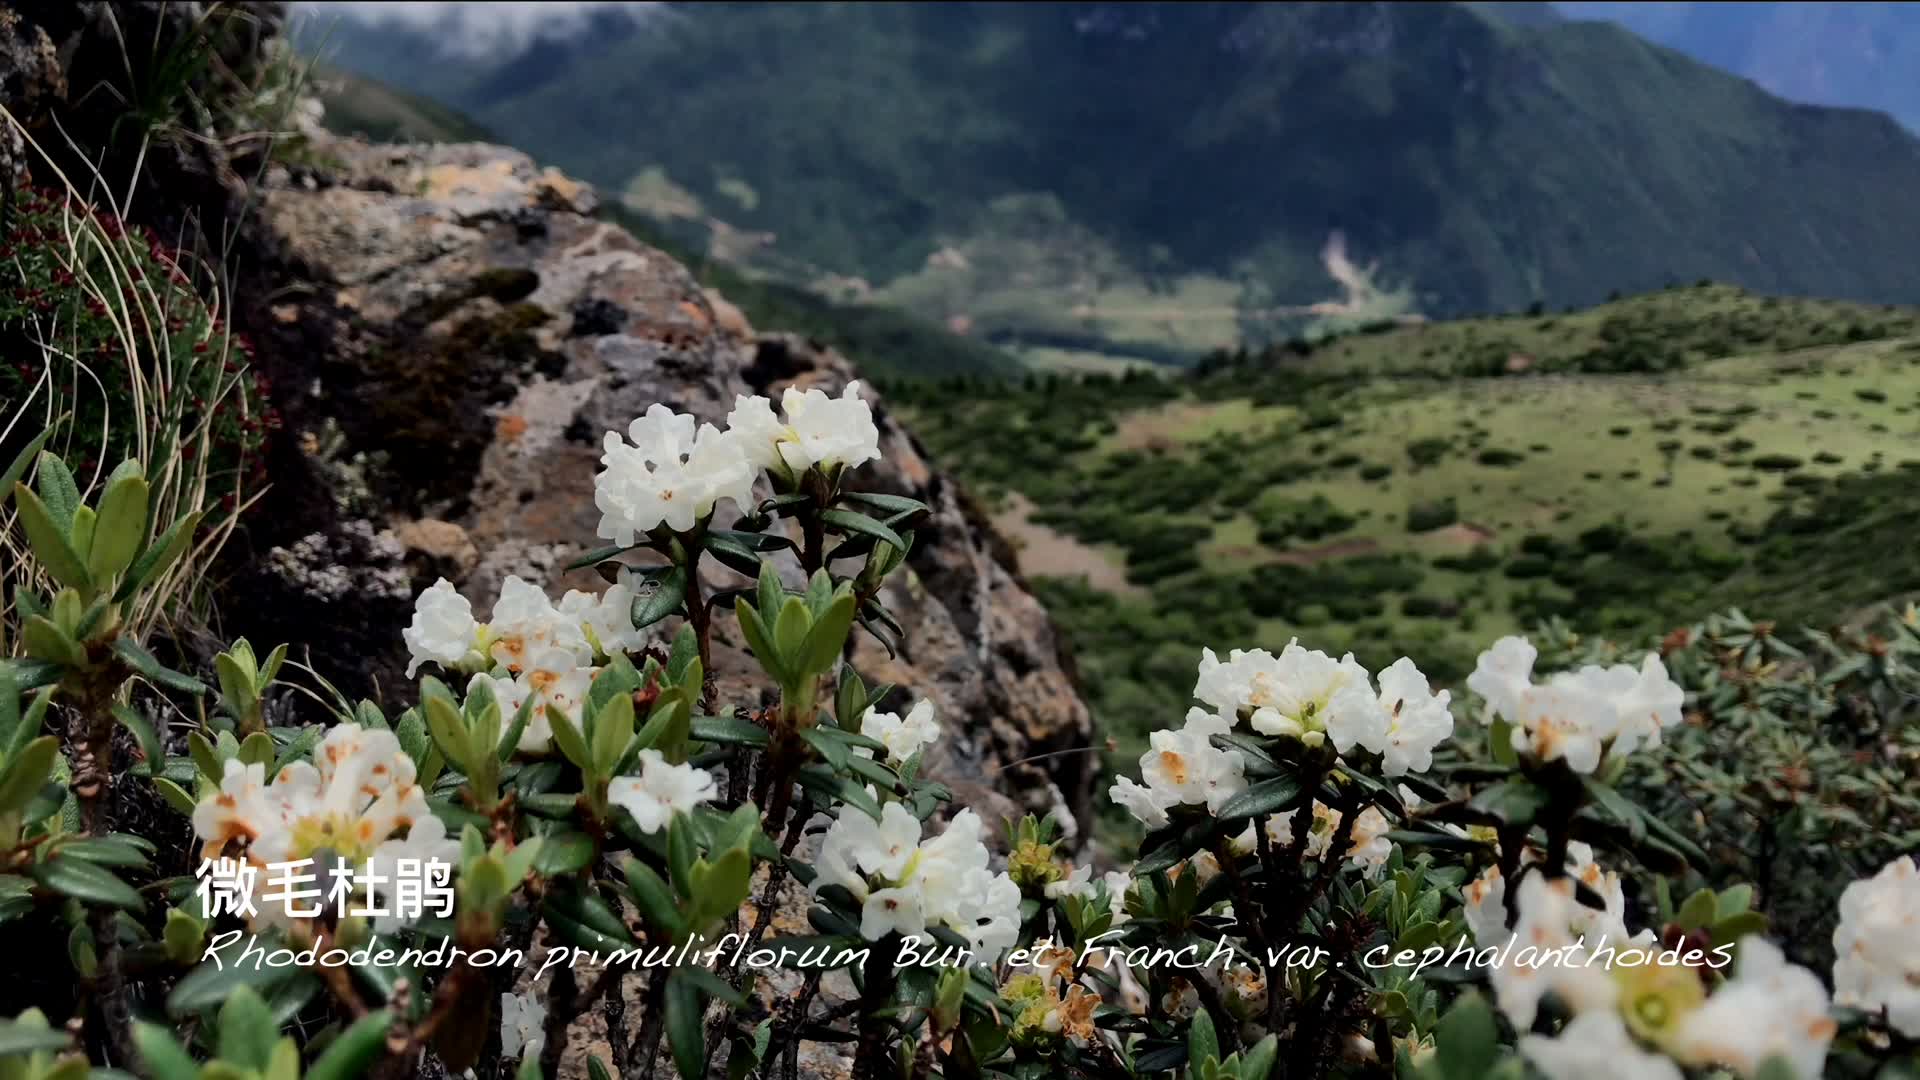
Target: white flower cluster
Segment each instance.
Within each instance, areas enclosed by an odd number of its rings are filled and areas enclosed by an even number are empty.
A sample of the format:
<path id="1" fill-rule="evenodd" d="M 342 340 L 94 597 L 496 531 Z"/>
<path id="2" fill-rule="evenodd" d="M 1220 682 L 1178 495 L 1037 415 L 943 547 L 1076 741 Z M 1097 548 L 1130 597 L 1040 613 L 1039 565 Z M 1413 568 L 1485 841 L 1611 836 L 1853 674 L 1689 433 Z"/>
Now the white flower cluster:
<path id="1" fill-rule="evenodd" d="M 1382 771 L 1389 777 L 1429 769 L 1434 748 L 1451 736 L 1453 724 L 1446 690 L 1435 695 L 1411 660 L 1402 658 L 1381 672 L 1377 684 L 1351 654 L 1337 660 L 1322 652 L 1301 648 L 1296 639 L 1277 656 L 1265 650 L 1234 650 L 1223 663 L 1211 649 L 1204 650 L 1193 696 L 1213 709 L 1192 708 L 1182 729 L 1153 732 L 1149 751 L 1139 760 L 1144 784 L 1122 777 L 1110 790 L 1110 796 L 1151 829 L 1167 825 L 1170 808 L 1203 804 L 1215 812 L 1246 786 L 1242 754 L 1212 745 L 1211 736 L 1230 732 L 1242 722 L 1261 735 L 1292 736 L 1314 746 L 1329 741 L 1342 755 L 1361 751 L 1380 755 Z M 1369 852 L 1376 838 L 1371 835 L 1366 842 Z"/>
<path id="2" fill-rule="evenodd" d="M 743 509 L 751 505 L 751 489 L 761 469 L 773 470 L 790 479 L 815 467 L 829 472 L 880 457 L 877 428 L 857 382 L 850 382 L 839 399 L 818 390 L 788 389 L 783 398 L 784 420 L 775 415 L 769 399 L 739 394 L 724 431 L 657 403 L 630 423 L 625 439 L 617 431 L 604 434 L 602 466 L 595 479 L 595 502 L 602 515 L 597 535 L 624 547 L 663 526 L 674 532 L 689 532 L 725 498 Z"/>
<path id="3" fill-rule="evenodd" d="M 1735 974 L 1709 996 L 1698 966 L 1663 948 L 1650 929 L 1632 933 L 1625 923 L 1625 895 L 1617 875 L 1600 870 L 1584 845 L 1570 845 L 1568 876 L 1553 878 L 1531 871 L 1522 877 L 1516 906 L 1519 920 L 1510 933 L 1504 923 L 1505 884 L 1494 871 L 1467 887 L 1468 919 L 1477 943 L 1494 958 L 1488 973 L 1499 1008 L 1519 1031 L 1530 1029 L 1543 999 L 1550 995 L 1575 1016 L 1556 1036 L 1526 1035 L 1520 1049 L 1551 1080 L 1591 1080 L 1620 1075 L 1679 1080 L 1682 1067 L 1724 1066 L 1751 1080 L 1768 1060 L 1779 1058 L 1802 1080 L 1817 1079 L 1835 1030 L 1825 989 L 1812 971 L 1787 963 L 1778 948 L 1757 935 L 1741 939 Z M 1576 880 L 1600 895 L 1606 907 L 1592 908 L 1576 899 Z"/>
<path id="4" fill-rule="evenodd" d="M 1546 683 L 1535 684 L 1531 676 L 1538 652 L 1524 637 L 1505 637 L 1482 654 L 1466 685 L 1485 700 L 1495 715 L 1512 725 L 1512 746 L 1543 761 L 1562 759 L 1576 772 L 1593 773 L 1606 750 L 1627 754 L 1638 747 L 1658 747 L 1663 730 L 1681 722 L 1684 691 L 1672 681 L 1658 656 L 1649 652 L 1640 667 L 1622 664 L 1605 667 L 1591 665 L 1552 676 Z"/>
<path id="5" fill-rule="evenodd" d="M 1920 1039 L 1920 870 L 1910 855 L 1889 863 L 1874 877 L 1849 884 L 1839 902 L 1840 921 L 1833 938 L 1836 957 L 1833 978 L 1837 1003 L 1872 1012 L 1884 1010 L 1889 1025 L 1909 1038 Z"/>
<path id="6" fill-rule="evenodd" d="M 904 718 L 892 713 L 883 713 L 870 708 L 862 715 L 860 734 L 885 744 L 888 763 L 901 765 L 937 740 L 941 732 L 930 701 L 922 700 L 914 705 Z M 855 751 L 863 756 L 870 756 L 872 751 L 862 746 Z"/>
<path id="7" fill-rule="evenodd" d="M 1018 940 L 1020 891 L 1008 875 L 989 870 L 990 853 L 981 839 L 981 822 L 973 810 L 961 810 L 941 834 L 922 840 L 922 824 L 899 802 L 885 804 L 879 822 L 853 806 L 843 805 L 823 839 L 816 865 L 818 875 L 809 889 L 815 895 L 829 885 L 845 886 L 862 905 L 861 934 L 869 940 L 878 940 L 890 932 L 925 942 L 928 926 L 946 926 L 969 940 L 975 962 L 992 963 Z"/>
<path id="8" fill-rule="evenodd" d="M 691 813 L 695 806 L 718 798 L 717 785 L 709 772 L 687 764 L 668 764 L 658 750 L 644 749 L 639 754 L 639 774 L 611 778 L 608 787 L 608 801 L 629 811 L 642 832 L 651 834 L 666 826 L 674 815 Z"/>
<path id="9" fill-rule="evenodd" d="M 310 859 L 325 851 L 352 868 L 356 880 L 376 884 L 385 900 L 401 887 L 399 870 L 403 865 L 424 868 L 433 862 L 450 863 L 458 859 L 459 845 L 429 808 L 413 762 L 392 732 L 342 724 L 330 730 L 314 751 L 312 760 L 287 763 L 268 784 L 264 764 L 227 760 L 219 790 L 197 804 L 191 820 L 208 860 L 237 853 L 259 867 Z M 269 904 L 261 908 L 261 918 L 272 924 L 285 924 L 288 913 Z M 396 915 L 382 917 L 379 930 L 405 921 Z"/>
<path id="10" fill-rule="evenodd" d="M 417 597 L 414 618 L 403 634 L 410 653 L 409 677 L 424 663 L 472 671 L 467 691 L 484 681 L 510 718 L 531 695 L 537 702 L 517 746 L 524 752 L 543 754 L 551 748 L 552 730 L 545 706 L 552 704 L 578 724 L 600 658 L 637 650 L 645 637 L 631 625 L 631 608 L 636 595 L 631 575 L 598 594 L 571 589 L 555 606 L 542 589 L 511 575 L 503 583 L 488 624 L 475 622 L 468 601 L 444 578 Z"/>

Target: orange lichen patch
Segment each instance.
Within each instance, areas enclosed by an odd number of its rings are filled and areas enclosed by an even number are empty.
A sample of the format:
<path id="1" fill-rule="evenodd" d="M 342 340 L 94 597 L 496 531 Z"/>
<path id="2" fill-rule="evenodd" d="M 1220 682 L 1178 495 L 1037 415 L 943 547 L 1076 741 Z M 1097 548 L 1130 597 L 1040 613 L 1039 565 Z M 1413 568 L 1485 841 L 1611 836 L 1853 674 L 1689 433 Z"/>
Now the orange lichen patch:
<path id="1" fill-rule="evenodd" d="M 711 325 L 711 320 L 707 312 L 699 305 L 689 299 L 682 299 L 678 305 L 681 312 L 698 325 L 704 329 Z"/>
<path id="2" fill-rule="evenodd" d="M 501 158 L 481 167 L 444 164 L 434 166 L 427 170 L 423 180 L 422 196 L 433 201 L 447 201 L 457 196 L 486 194 L 500 191 L 515 183 L 513 176 L 513 162 Z"/>
<path id="3" fill-rule="evenodd" d="M 499 441 L 506 443 L 512 443 L 516 441 L 530 429 L 529 421 L 523 416 L 516 414 L 504 414 L 496 422 L 496 436 Z"/>

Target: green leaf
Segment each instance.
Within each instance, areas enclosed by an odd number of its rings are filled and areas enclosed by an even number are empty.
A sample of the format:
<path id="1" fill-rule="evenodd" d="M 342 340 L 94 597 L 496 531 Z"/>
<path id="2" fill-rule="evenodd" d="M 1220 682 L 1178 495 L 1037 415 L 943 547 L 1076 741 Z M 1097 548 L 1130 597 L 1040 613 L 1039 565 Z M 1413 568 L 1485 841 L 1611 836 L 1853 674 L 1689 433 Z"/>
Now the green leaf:
<path id="1" fill-rule="evenodd" d="M 811 621 L 805 601 L 800 596 L 790 596 L 784 602 L 778 613 L 773 630 L 774 643 L 784 663 L 795 676 L 804 675 L 808 669 L 804 665 L 804 648 Z"/>
<path id="2" fill-rule="evenodd" d="M 19 516 L 33 554 L 50 575 L 62 584 L 84 589 L 92 584 L 84 560 L 69 539 L 67 523 L 61 522 L 40 498 L 23 484 L 16 484 L 14 490 Z M 71 511 L 66 517 L 70 523 Z"/>
<path id="3" fill-rule="evenodd" d="M 4 473 L 0 473 L 0 507 L 4 507 L 5 500 L 26 472 L 34 458 L 54 432 L 53 427 L 49 426 L 38 434 L 16 457 Z"/>
<path id="4" fill-rule="evenodd" d="M 115 600 L 125 601 L 141 586 L 165 573 L 190 545 L 193 533 L 203 516 L 203 512 L 197 511 L 177 520 L 149 545 L 135 560 L 115 594 Z"/>
<path id="5" fill-rule="evenodd" d="M 1750 884 L 1742 883 L 1721 891 L 1718 893 L 1716 919 L 1723 920 L 1747 912 L 1751 906 L 1754 889 Z"/>
<path id="6" fill-rule="evenodd" d="M 50 452 L 42 452 L 38 459 L 37 487 L 52 518 L 65 533 L 71 526 L 73 516 L 81 504 L 80 493 L 71 472 L 60 457 Z"/>
<path id="7" fill-rule="evenodd" d="M 832 509 L 823 512 L 820 516 L 821 522 L 848 534 L 868 536 L 903 550 L 907 549 L 907 542 L 896 532 L 880 521 L 862 514 L 844 510 Z"/>
<path id="8" fill-rule="evenodd" d="M 761 618 L 771 631 L 771 623 L 778 615 L 786 593 L 772 562 L 763 562 L 759 576 L 756 582 L 756 607 Z"/>
<path id="9" fill-rule="evenodd" d="M 695 740 L 727 745 L 743 745 L 753 747 L 765 747 L 769 742 L 769 736 L 766 730 L 744 718 L 730 714 L 722 716 L 694 715 L 691 721 L 690 736 Z"/>
<path id="10" fill-rule="evenodd" d="M 872 507 L 890 516 L 917 513 L 929 513 L 930 509 L 926 504 L 912 498 L 884 493 L 846 491 L 841 493 L 841 499 L 859 502 Z"/>
<path id="11" fill-rule="evenodd" d="M 594 549 L 573 560 L 566 565 L 565 570 L 569 572 L 590 567 L 619 555 L 641 545 L 620 546 L 616 545 Z"/>
<path id="12" fill-rule="evenodd" d="M 1283 774 L 1251 785 L 1231 798 L 1221 806 L 1217 817 L 1222 821 L 1271 814 L 1295 801 L 1301 792 L 1303 785 L 1299 777 Z"/>
<path id="13" fill-rule="evenodd" d="M 305 1071 L 304 1080 L 347 1080 L 364 1075 L 379 1055 L 383 1053 L 388 1028 L 393 1021 L 389 1010 L 381 1009 L 369 1013 L 339 1035 Z"/>
<path id="14" fill-rule="evenodd" d="M 631 610 L 631 619 L 635 629 L 643 629 L 683 609 L 686 590 L 686 573 L 683 567 L 677 565 L 651 583 L 651 588 L 635 598 Z"/>
<path id="15" fill-rule="evenodd" d="M 752 654 L 777 684 L 785 685 L 793 680 L 773 644 L 768 630 L 757 611 L 742 597 L 736 601 L 736 614 L 741 631 Z"/>
<path id="16" fill-rule="evenodd" d="M 137 911 L 144 909 L 145 903 L 139 893 L 110 871 L 81 858 L 58 854 L 34 866 L 31 872 L 36 881 L 55 892 L 86 902 Z"/>
<path id="17" fill-rule="evenodd" d="M 614 697 L 595 715 L 591 750 L 593 767 L 599 776 L 610 776 L 624 754 L 628 744 L 633 739 L 635 728 L 634 704 L 631 695 L 623 694 Z"/>
<path id="18" fill-rule="evenodd" d="M 666 990 L 665 1022 L 669 1043 L 679 1075 L 686 1077 L 704 1076 L 705 1058 L 702 1000 L 699 984 L 677 969 L 668 979 Z"/>
<path id="19" fill-rule="evenodd" d="M 1636 804 L 1612 787 L 1590 776 L 1582 778 L 1586 790 L 1606 813 L 1628 829 L 1630 837 L 1636 844 L 1642 841 L 1646 834 L 1646 816 Z"/>
<path id="20" fill-rule="evenodd" d="M 666 882 L 651 868 L 636 858 L 629 858 L 623 867 L 630 895 L 646 920 L 651 926 L 665 930 L 669 936 L 678 936 L 685 928 L 685 922 Z"/>
<path id="21" fill-rule="evenodd" d="M 842 590 L 830 603 L 808 631 L 804 642 L 802 663 L 805 670 L 816 673 L 829 672 L 839 659 L 856 611 L 855 599 L 850 590 Z"/>
<path id="22" fill-rule="evenodd" d="M 546 707 L 554 741 L 569 760 L 584 771 L 591 768 L 592 760 L 583 736 L 577 726 L 561 709 L 549 703 Z"/>
<path id="23" fill-rule="evenodd" d="M 38 1052 L 61 1051 L 71 1048 L 73 1039 L 62 1029 L 11 1020 L 0 1020 L 0 1056 L 10 1056 Z"/>
<path id="24" fill-rule="evenodd" d="M 1188 1037 L 1188 1051 L 1191 1076 L 1198 1077 L 1206 1075 L 1203 1066 L 1210 1060 L 1218 1061 L 1220 1054 L 1216 1030 L 1209 1013 L 1204 1009 L 1196 1012 L 1189 1024 Z"/>
<path id="25" fill-rule="evenodd" d="M 133 1040 L 141 1063 L 154 1080 L 199 1080 L 200 1066 L 174 1038 L 169 1030 L 159 1025 L 137 1021 L 133 1024 Z"/>
<path id="26" fill-rule="evenodd" d="M 197 800 L 182 787 L 173 781 L 162 777 L 154 777 L 153 784 L 166 803 L 177 811 L 190 816 L 197 807 Z"/>
<path id="27" fill-rule="evenodd" d="M 1466 1080 L 1483 1077 L 1492 1069 L 1499 1049 L 1497 1028 L 1492 1011 L 1483 997 L 1476 993 L 1468 993 L 1441 1020 L 1435 1034 L 1437 1062 L 1447 1080 Z"/>
<path id="28" fill-rule="evenodd" d="M 175 984 L 167 999 L 167 1011 L 176 1018 L 220 1004 L 242 987 L 250 987 L 264 995 L 270 995 L 271 989 L 299 973 L 301 969 L 288 966 L 272 966 L 259 961 L 272 946 L 260 942 L 258 938 L 249 936 L 226 945 Z M 250 946 L 258 949 L 249 957 L 250 963 L 240 962 Z"/>
<path id="29" fill-rule="evenodd" d="M 92 544 L 87 556 L 88 571 L 95 580 L 106 582 L 127 569 L 146 541 L 149 488 L 144 476 L 124 475 L 110 482 L 100 500 Z"/>
<path id="30" fill-rule="evenodd" d="M 0 772 L 0 813 L 14 812 L 21 809 L 38 794 L 41 788 L 51 777 L 55 760 L 59 754 L 59 740 L 56 736 L 47 735 L 31 740 Z"/>
<path id="31" fill-rule="evenodd" d="M 224 759 L 201 731 L 189 731 L 187 738 L 189 754 L 202 777 L 217 785 L 224 780 Z"/>
<path id="32" fill-rule="evenodd" d="M 70 668 L 80 668 L 86 665 L 86 651 L 53 621 L 42 615 L 32 615 L 25 620 L 23 638 L 29 652 L 38 659 Z"/>
<path id="33" fill-rule="evenodd" d="M 474 769 L 465 718 L 459 709 L 441 695 L 423 695 L 426 723 L 429 731 L 445 758 L 463 772 L 472 773 Z M 529 694 L 527 701 L 531 704 L 536 696 Z"/>
<path id="34" fill-rule="evenodd" d="M 266 1003 L 251 987 L 241 987 L 234 992 L 223 1005 L 218 1015 L 218 1032 L 217 1055 L 220 1059 L 252 1069 L 264 1069 L 271 1059 L 279 1033 Z"/>
<path id="35" fill-rule="evenodd" d="M 591 862 L 595 851 L 593 839 L 580 831 L 567 830 L 546 835 L 534 863 L 534 870 L 544 877 L 557 877 L 577 873 Z"/>
<path id="36" fill-rule="evenodd" d="M 1708 888 L 1702 888 L 1691 895 L 1681 906 L 1674 921 L 1683 929 L 1690 930 L 1706 928 L 1715 921 L 1718 905 L 1714 891 Z"/>
<path id="37" fill-rule="evenodd" d="M 264 766 L 271 765 L 275 759 L 275 749 L 271 737 L 263 731 L 255 731 L 247 736 L 241 743 L 237 759 L 247 765 L 258 764 Z"/>
<path id="38" fill-rule="evenodd" d="M 1548 792 L 1529 781 L 1521 778 L 1514 778 L 1494 785 L 1479 792 L 1469 802 L 1470 809 L 1491 815 L 1510 825 L 1520 826 L 1530 824 L 1548 803 Z"/>
<path id="39" fill-rule="evenodd" d="M 121 833 L 102 836 L 77 838 L 60 843 L 58 850 L 63 857 L 81 858 L 98 865 L 127 868 L 145 868 L 154 849 L 154 845 L 142 838 L 128 834 Z"/>
<path id="40" fill-rule="evenodd" d="M 143 676 L 162 686 L 186 693 L 199 694 L 205 693 L 206 687 L 192 676 L 166 668 L 149 652 L 129 638 L 122 637 L 115 640 L 113 648 L 116 655 L 130 667 Z"/>

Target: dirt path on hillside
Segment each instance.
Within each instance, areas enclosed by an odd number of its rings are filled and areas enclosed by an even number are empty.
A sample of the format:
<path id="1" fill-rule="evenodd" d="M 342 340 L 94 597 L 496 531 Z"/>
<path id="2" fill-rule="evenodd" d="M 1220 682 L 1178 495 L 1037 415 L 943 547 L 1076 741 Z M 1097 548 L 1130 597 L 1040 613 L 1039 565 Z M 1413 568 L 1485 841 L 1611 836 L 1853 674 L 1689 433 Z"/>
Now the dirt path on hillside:
<path id="1" fill-rule="evenodd" d="M 1146 590 L 1127 581 L 1122 567 L 1104 552 L 1030 519 L 1035 507 L 1022 493 L 1009 491 L 1004 508 L 992 516 L 992 523 L 1010 542 L 1015 549 L 1021 573 L 1027 577 L 1084 577 L 1091 587 L 1117 595 L 1135 597 L 1146 595 Z"/>

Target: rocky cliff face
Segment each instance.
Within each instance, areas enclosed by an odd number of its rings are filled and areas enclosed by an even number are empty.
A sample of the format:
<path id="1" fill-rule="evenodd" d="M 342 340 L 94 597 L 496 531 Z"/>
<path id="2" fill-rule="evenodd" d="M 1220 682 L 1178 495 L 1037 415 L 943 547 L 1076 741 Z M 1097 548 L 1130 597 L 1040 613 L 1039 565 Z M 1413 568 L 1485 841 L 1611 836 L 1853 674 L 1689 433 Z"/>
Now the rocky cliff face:
<path id="1" fill-rule="evenodd" d="M 755 333 L 725 299 L 706 293 L 684 267 L 595 216 L 593 192 L 517 152 L 493 146 L 379 147 L 315 136 L 308 167 L 274 169 L 259 206 L 260 253 L 241 304 L 286 422 L 272 492 L 257 512 L 241 594 L 257 600 L 229 618 L 258 639 L 312 642 L 316 668 L 405 701 L 399 633 L 414 591 L 445 574 L 483 611 L 511 573 L 555 589 L 598 586 L 592 571 L 562 571 L 592 541 L 598 519 L 591 493 L 604 431 L 623 428 L 654 401 L 720 423 L 738 395 L 817 385 L 835 393 L 857 375 L 842 357 L 790 336 Z M 1052 623 L 1012 570 L 1012 559 L 957 485 L 938 471 L 869 387 L 886 457 L 859 476 L 869 488 L 914 496 L 935 509 L 887 603 L 905 623 L 909 639 L 897 657 L 862 632 L 854 663 L 864 676 L 934 700 L 948 735 L 934 770 L 986 816 L 1061 808 L 1084 820 L 1091 768 L 1089 713 L 1077 694 Z M 729 615 L 715 625 L 723 701 L 741 701 L 756 682 Z M 735 588 L 745 581 L 716 566 L 710 585 Z"/>

